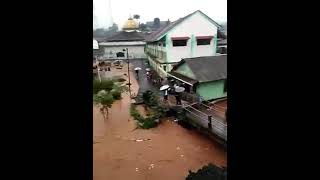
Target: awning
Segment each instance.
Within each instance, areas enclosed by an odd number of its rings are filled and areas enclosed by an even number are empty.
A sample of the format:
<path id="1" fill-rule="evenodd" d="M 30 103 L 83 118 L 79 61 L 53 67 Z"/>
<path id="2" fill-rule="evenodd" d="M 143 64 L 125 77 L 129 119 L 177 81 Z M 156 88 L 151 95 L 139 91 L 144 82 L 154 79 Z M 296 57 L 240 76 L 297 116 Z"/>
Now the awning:
<path id="1" fill-rule="evenodd" d="M 190 38 L 188 37 L 171 37 L 172 40 L 188 40 Z"/>
<path id="2" fill-rule="evenodd" d="M 187 84 L 191 86 L 192 86 L 196 83 L 199 82 L 195 80 L 187 77 L 178 73 L 174 72 L 169 72 L 168 75 L 174 78 Z"/>
<path id="3" fill-rule="evenodd" d="M 196 39 L 211 39 L 215 36 L 196 36 Z"/>

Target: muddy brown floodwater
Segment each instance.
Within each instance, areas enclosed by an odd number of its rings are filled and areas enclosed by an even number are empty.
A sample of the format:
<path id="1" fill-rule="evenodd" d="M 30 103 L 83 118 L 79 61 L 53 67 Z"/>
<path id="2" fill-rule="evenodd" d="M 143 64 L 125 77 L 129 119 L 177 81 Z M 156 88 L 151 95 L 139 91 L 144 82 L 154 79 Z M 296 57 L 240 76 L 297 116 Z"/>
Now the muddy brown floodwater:
<path id="1" fill-rule="evenodd" d="M 204 165 L 210 162 L 219 166 L 226 166 L 227 160 L 227 154 L 223 148 L 218 144 L 193 131 L 185 129 L 172 121 L 166 120 L 157 127 L 150 130 L 136 129 L 136 123 L 129 115 L 130 100 L 127 94 L 123 94 L 123 99 L 115 102 L 110 110 L 109 118 L 105 122 L 97 107 L 93 106 L 93 131 L 94 135 L 93 154 L 93 180 L 111 180 L 115 179 L 120 180 L 161 180 L 165 179 L 172 180 L 179 180 L 184 179 L 188 174 L 188 170 L 196 170 L 200 168 Z M 138 139 L 149 139 L 145 141 L 134 141 Z"/>

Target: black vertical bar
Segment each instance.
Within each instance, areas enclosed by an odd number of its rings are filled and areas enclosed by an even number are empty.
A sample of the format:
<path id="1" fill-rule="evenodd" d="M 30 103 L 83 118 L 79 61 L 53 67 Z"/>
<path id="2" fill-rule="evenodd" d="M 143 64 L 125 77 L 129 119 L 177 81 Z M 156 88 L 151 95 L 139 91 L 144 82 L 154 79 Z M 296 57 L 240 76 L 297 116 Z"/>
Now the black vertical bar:
<path id="1" fill-rule="evenodd" d="M 208 126 L 211 130 L 212 128 L 212 116 L 209 115 L 208 118 Z"/>
<path id="2" fill-rule="evenodd" d="M 127 54 L 128 68 L 128 79 L 129 83 L 128 81 L 129 91 L 129 95 L 131 99 L 131 84 L 130 77 L 129 64 L 130 66 L 129 62 L 130 64 L 129 59 L 128 52 L 128 48 L 126 48 Z"/>

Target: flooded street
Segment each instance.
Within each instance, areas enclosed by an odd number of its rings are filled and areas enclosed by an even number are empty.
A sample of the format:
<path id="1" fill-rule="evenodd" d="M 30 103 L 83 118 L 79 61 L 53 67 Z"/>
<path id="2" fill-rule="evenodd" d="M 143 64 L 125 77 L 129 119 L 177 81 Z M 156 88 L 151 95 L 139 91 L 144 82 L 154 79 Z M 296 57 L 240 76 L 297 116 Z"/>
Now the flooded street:
<path id="1" fill-rule="evenodd" d="M 116 179 L 123 180 L 161 180 L 165 179 L 172 180 L 179 180 L 184 179 L 188 174 L 188 170 L 196 170 L 210 162 L 219 166 L 226 166 L 227 160 L 227 154 L 220 145 L 200 135 L 194 131 L 185 129 L 172 121 L 166 120 L 157 127 L 149 130 L 140 129 L 136 129 L 136 123 L 131 117 L 129 113 L 130 101 L 128 94 L 123 94 L 123 99 L 115 102 L 109 112 L 109 118 L 104 121 L 97 107 L 93 106 L 93 131 L 94 135 L 93 154 L 93 180 L 100 180 Z M 138 86 L 136 80 L 132 77 L 133 89 L 133 93 L 137 92 Z M 138 139 L 148 139 L 145 141 L 134 141 Z"/>

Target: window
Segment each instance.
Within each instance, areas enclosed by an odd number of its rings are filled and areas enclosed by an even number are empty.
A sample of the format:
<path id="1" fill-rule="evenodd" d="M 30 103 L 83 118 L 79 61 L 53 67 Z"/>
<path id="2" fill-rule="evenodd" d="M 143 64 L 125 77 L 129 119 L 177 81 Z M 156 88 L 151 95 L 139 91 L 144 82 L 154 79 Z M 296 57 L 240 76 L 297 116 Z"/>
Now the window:
<path id="1" fill-rule="evenodd" d="M 227 54 L 227 48 L 226 47 L 222 47 L 220 51 L 221 54 Z"/>
<path id="2" fill-rule="evenodd" d="M 197 39 L 197 45 L 210 45 L 211 39 Z"/>
<path id="3" fill-rule="evenodd" d="M 221 49 L 222 48 L 217 46 L 216 51 L 216 53 L 220 53 Z"/>
<path id="4" fill-rule="evenodd" d="M 217 47 L 217 51 L 216 52 L 220 54 L 227 54 L 227 47 Z"/>
<path id="5" fill-rule="evenodd" d="M 222 92 L 227 92 L 227 80 L 225 80 L 224 83 L 224 91 Z"/>
<path id="6" fill-rule="evenodd" d="M 172 40 L 173 44 L 173 46 L 186 46 L 187 44 L 187 40 Z"/>
<path id="7" fill-rule="evenodd" d="M 120 52 L 116 53 L 117 57 L 124 57 L 124 53 L 123 52 Z"/>

